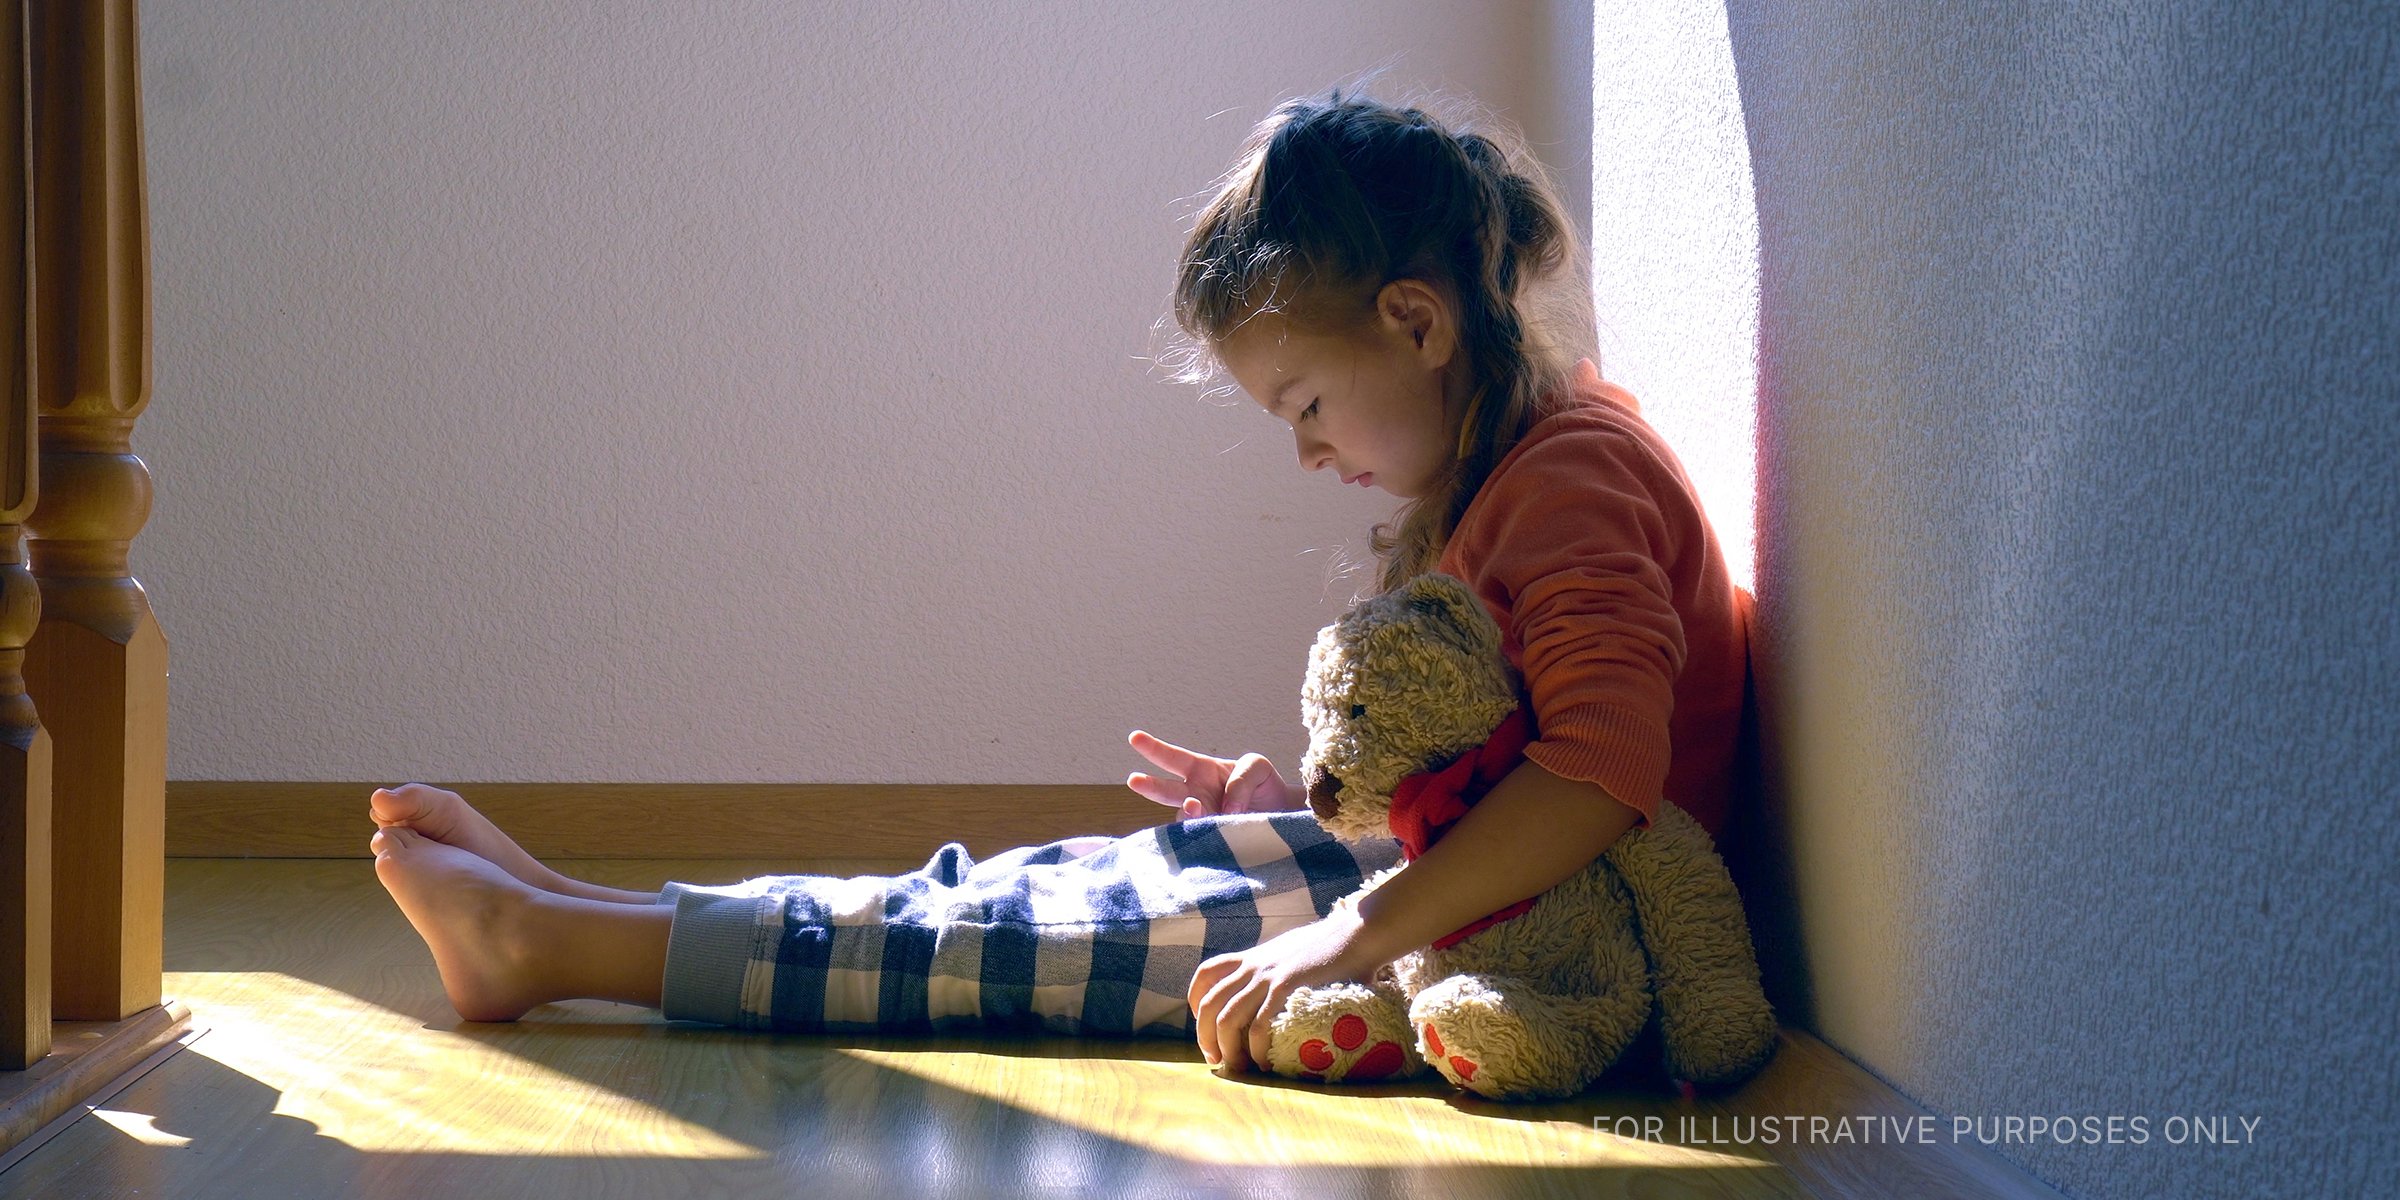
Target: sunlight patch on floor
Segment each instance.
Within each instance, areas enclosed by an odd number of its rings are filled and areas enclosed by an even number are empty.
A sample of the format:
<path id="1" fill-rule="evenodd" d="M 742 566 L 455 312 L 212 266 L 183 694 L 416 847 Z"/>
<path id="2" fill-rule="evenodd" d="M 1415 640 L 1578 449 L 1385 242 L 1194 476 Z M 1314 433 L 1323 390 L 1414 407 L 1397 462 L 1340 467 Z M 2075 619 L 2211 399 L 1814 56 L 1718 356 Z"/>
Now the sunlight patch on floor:
<path id="1" fill-rule="evenodd" d="M 321 1134 L 361 1151 L 482 1155 L 580 1156 L 604 1145 L 610 1157 L 736 1160 L 763 1158 L 762 1150 L 454 1031 L 429 1028 L 422 1020 L 310 981 L 275 972 L 169 972 L 168 989 L 208 1016 L 210 1032 L 186 1049 L 279 1092 L 272 1114 L 311 1122 Z"/>
<path id="2" fill-rule="evenodd" d="M 194 1140 L 156 1128 L 156 1117 L 150 1114 L 99 1107 L 89 1111 L 91 1116 L 127 1135 L 144 1146 L 171 1149 L 180 1149 L 190 1146 Z"/>
<path id="3" fill-rule="evenodd" d="M 1485 1165 L 1753 1168 L 1773 1172 L 1774 1166 L 1757 1160 L 1614 1135 L 1561 1121 L 1494 1117 L 1462 1126 L 1457 1111 L 1443 1099 L 1381 1091 L 1353 1093 L 1230 1081 L 1197 1063 L 1096 1059 L 1080 1062 L 1076 1073 L 1061 1072 L 1054 1060 L 994 1054 L 844 1048 L 839 1053 L 1077 1128 L 1194 1162 L 1254 1165 L 1418 1168 Z M 1240 1089 L 1245 1122 L 1228 1122 L 1221 1089 Z"/>

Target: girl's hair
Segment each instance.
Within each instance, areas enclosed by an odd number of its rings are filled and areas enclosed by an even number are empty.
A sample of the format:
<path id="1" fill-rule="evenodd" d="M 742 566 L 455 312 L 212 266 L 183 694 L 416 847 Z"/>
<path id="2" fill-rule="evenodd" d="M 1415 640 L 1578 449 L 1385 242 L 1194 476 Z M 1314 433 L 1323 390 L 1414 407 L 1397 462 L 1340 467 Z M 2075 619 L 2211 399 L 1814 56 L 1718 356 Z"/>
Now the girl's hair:
<path id="1" fill-rule="evenodd" d="M 1260 124 L 1196 221 L 1183 253 L 1174 298 L 1174 317 L 1186 336 L 1204 342 L 1183 354 L 1184 379 L 1207 380 L 1218 367 L 1212 349 L 1258 312 L 1279 312 L 1295 328 L 1331 335 L 1371 325 L 1379 292 L 1396 279 L 1421 279 L 1452 299 L 1471 386 L 1457 427 L 1457 455 L 1429 488 L 1371 536 L 1385 591 L 1432 567 L 1469 503 L 1491 471 L 1534 423 L 1551 412 L 1576 358 L 1595 354 L 1587 265 L 1548 175 L 1511 129 L 1490 120 L 1454 129 L 1416 107 L 1396 108 L 1335 89 L 1322 98 L 1288 99 Z"/>

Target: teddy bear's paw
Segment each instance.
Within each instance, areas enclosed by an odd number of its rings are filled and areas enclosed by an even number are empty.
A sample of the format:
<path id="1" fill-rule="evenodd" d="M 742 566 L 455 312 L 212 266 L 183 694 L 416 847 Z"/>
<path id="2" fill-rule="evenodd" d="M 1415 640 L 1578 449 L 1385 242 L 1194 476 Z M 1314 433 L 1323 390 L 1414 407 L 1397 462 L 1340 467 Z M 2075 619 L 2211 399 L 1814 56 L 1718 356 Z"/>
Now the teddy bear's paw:
<path id="1" fill-rule="evenodd" d="M 1330 1083 L 1398 1079 L 1421 1073 L 1425 1065 L 1414 1055 L 1405 1014 L 1395 1000 L 1359 984 L 1338 984 L 1320 988 L 1306 988 L 1294 993 L 1270 1027 L 1269 1066 L 1276 1074 Z"/>
<path id="2" fill-rule="evenodd" d="M 1373 1038 L 1370 1046 L 1370 1024 L 1357 1014 L 1345 1014 L 1335 1020 L 1327 1039 L 1310 1038 L 1296 1046 L 1296 1056 L 1311 1077 L 1328 1082 L 1351 1080 L 1381 1080 L 1414 1073 L 1403 1044 L 1389 1038 Z"/>
<path id="3" fill-rule="evenodd" d="M 1430 1064 L 1455 1086 L 1470 1087 L 1481 1070 L 1480 1064 L 1465 1055 L 1453 1054 L 1443 1040 L 1435 1023 L 1427 1022 L 1421 1026 L 1421 1053 Z"/>
<path id="4" fill-rule="evenodd" d="M 1476 977 L 1453 977 L 1420 994 L 1411 1014 L 1420 1054 L 1437 1072 L 1460 1089 L 1492 1099 L 1535 1099 L 1572 1094 L 1582 1086 L 1579 1039 L 1549 1020 L 1547 997 L 1523 993 L 1512 996 Z"/>

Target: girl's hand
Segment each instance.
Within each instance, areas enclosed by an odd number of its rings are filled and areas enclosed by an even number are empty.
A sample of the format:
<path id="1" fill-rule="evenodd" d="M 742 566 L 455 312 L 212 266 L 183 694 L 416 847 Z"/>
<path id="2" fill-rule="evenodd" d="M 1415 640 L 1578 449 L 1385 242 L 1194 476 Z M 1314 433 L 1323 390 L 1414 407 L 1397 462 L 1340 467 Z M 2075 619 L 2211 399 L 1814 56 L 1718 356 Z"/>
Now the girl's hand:
<path id="1" fill-rule="evenodd" d="M 1271 1019 L 1280 1012 L 1292 992 L 1299 987 L 1364 978 L 1380 964 L 1365 961 L 1361 920 L 1354 906 L 1345 905 L 1321 920 L 1286 931 L 1252 948 L 1212 958 L 1200 964 L 1186 998 L 1195 1014 L 1195 1030 L 1205 1059 L 1230 1074 L 1267 1061 Z"/>
<path id="2" fill-rule="evenodd" d="M 1306 796 L 1287 785 L 1269 759 L 1253 752 L 1233 761 L 1202 754 L 1165 742 L 1137 729 L 1129 737 L 1130 746 L 1159 767 L 1163 776 L 1137 772 L 1128 777 L 1127 786 L 1153 802 L 1179 809 L 1182 817 L 1285 811 L 1301 808 Z"/>

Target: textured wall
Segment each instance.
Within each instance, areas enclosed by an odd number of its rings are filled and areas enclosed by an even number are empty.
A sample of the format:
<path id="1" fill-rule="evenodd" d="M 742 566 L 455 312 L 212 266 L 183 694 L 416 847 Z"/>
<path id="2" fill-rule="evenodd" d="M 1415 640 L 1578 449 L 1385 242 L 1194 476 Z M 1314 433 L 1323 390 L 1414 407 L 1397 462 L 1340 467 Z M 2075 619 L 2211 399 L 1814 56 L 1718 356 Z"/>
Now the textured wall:
<path id="1" fill-rule="evenodd" d="M 2071 1193 L 2091 1196 L 2364 1195 L 2391 1187 L 2400 1048 L 2400 828 L 2394 647 L 2400 642 L 2400 370 L 2394 366 L 2400 213 L 2394 26 L 2389 5 L 1787 6 L 1738 0 L 1729 7 L 1761 222 L 1761 684 L 1807 944 L 1816 1028 L 1911 1096 L 1952 1115 L 2148 1115 L 2147 1146 L 2014 1145 L 2004 1151 Z M 2260 1117 L 2252 1145 L 2164 1145 L 2162 1120 L 2172 1114 Z"/>
<path id="2" fill-rule="evenodd" d="M 1184 219 L 1272 102 L 1385 66 L 1387 86 L 1467 93 L 1522 123 L 1587 203 L 1589 0 L 1466 6 L 1440 0 L 979 4 L 160 2 L 142 8 L 156 303 L 155 399 L 134 440 L 157 477 L 158 505 L 133 557 L 174 646 L 173 778 L 1110 783 L 1140 764 L 1122 744 L 1132 726 L 1218 750 L 1298 759 L 1297 687 L 1309 639 L 1363 579 L 1329 583 L 1330 563 L 1389 511 L 1373 496 L 1298 471 L 1287 432 L 1245 400 L 1219 405 L 1153 379 L 1147 362 Z"/>

